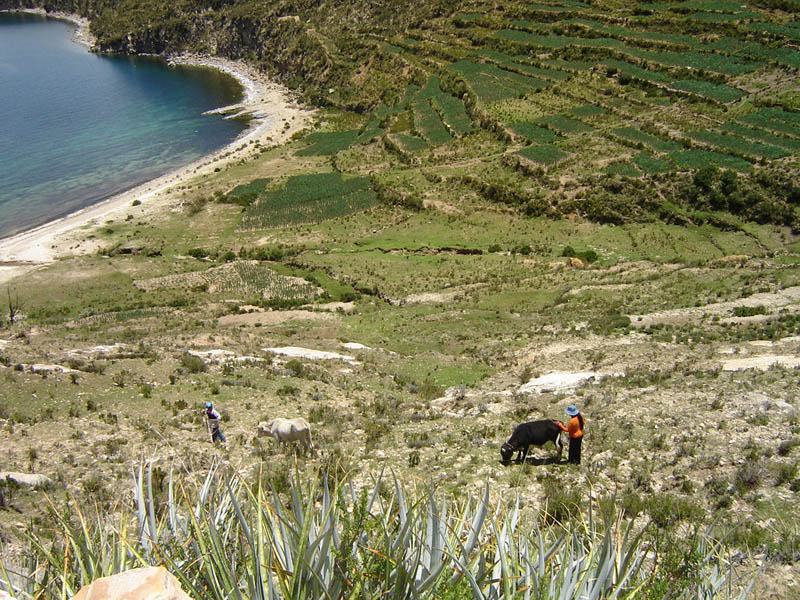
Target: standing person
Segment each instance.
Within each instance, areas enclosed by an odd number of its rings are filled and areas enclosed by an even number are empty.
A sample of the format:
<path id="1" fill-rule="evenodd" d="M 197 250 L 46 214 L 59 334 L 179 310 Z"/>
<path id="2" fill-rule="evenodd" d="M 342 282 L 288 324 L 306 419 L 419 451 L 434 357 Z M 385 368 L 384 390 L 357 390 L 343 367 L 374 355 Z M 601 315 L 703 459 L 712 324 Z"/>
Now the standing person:
<path id="1" fill-rule="evenodd" d="M 561 429 L 569 434 L 570 440 L 568 462 L 572 464 L 580 464 L 582 439 L 584 434 L 584 420 L 582 415 L 575 405 L 569 405 L 566 409 L 566 413 L 570 418 L 566 427 L 559 421 L 555 421 Z"/>
<path id="2" fill-rule="evenodd" d="M 212 442 L 220 441 L 225 443 L 226 439 L 220 429 L 220 422 L 221 416 L 213 407 L 212 402 L 206 402 L 205 407 L 202 412 L 203 416 L 207 419 L 207 421 L 211 435 Z"/>

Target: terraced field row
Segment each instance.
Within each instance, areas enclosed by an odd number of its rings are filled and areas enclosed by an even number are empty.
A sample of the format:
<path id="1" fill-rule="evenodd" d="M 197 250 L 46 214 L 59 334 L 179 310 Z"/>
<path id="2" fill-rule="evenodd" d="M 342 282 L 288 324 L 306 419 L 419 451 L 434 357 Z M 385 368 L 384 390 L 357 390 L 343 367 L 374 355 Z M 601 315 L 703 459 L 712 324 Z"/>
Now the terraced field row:
<path id="1" fill-rule="evenodd" d="M 350 214 L 371 207 L 378 203 L 378 199 L 367 178 L 359 177 L 344 178 L 340 173 L 322 173 L 291 177 L 281 187 L 265 191 L 256 202 L 248 207 L 242 217 L 241 228 L 247 230 L 280 227 L 304 223 L 315 223 Z"/>
<path id="2" fill-rule="evenodd" d="M 550 83 L 545 80 L 501 69 L 492 64 L 478 63 L 465 60 L 450 65 L 449 70 L 462 76 L 479 99 L 485 103 L 516 97 L 548 87 Z"/>

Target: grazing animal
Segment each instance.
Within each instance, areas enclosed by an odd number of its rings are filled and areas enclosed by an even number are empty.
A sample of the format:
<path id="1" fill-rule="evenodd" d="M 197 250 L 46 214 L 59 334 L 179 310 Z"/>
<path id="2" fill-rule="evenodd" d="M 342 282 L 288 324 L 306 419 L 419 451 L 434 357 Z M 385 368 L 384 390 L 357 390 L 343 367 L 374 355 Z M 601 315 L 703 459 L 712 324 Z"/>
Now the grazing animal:
<path id="1" fill-rule="evenodd" d="M 260 422 L 258 425 L 258 436 L 270 435 L 275 439 L 277 443 L 285 443 L 299 441 L 303 446 L 304 450 L 310 450 L 312 455 L 316 454 L 312 441 L 309 423 L 304 419 L 299 417 L 294 419 L 276 418 L 268 422 Z"/>
<path id="2" fill-rule="evenodd" d="M 554 420 L 538 420 L 517 425 L 508 441 L 503 444 L 501 448 L 502 464 L 508 464 L 513 453 L 517 451 L 516 463 L 525 462 L 530 445 L 540 446 L 549 441 L 553 442 L 558 451 L 558 459 L 562 457 L 563 443 L 560 436 L 562 430 Z"/>

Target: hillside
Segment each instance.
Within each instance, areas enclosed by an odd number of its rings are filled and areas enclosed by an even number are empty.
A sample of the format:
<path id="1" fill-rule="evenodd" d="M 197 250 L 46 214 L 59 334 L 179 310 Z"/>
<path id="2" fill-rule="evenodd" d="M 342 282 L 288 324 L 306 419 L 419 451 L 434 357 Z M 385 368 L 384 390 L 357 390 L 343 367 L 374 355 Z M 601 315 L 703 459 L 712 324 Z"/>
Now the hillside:
<path id="1" fill-rule="evenodd" d="M 157 457 L 162 477 L 172 463 L 200 473 L 217 457 L 248 470 L 263 460 L 267 479 L 284 491 L 295 472 L 348 474 L 362 484 L 383 469 L 455 494 L 489 483 L 493 500 L 518 496 L 526 510 L 545 509 L 561 518 L 611 506 L 664 539 L 681 539 L 716 521 L 715 535 L 750 573 L 760 564 L 757 598 L 795 598 L 800 570 L 798 378 L 800 343 L 800 246 L 796 237 L 800 138 L 800 30 L 793 3 L 698 0 L 638 4 L 567 1 L 530 3 L 224 3 L 58 3 L 47 7 L 88 15 L 100 49 L 127 52 L 198 52 L 247 59 L 293 89 L 316 113 L 314 125 L 283 146 L 253 148 L 252 156 L 172 191 L 169 212 L 154 214 L 134 204 L 124 217 L 76 232 L 71 254 L 8 284 L 0 297 L 17 315 L 2 322 L 0 440 L 9 451 L 2 469 L 46 473 L 61 489 L 109 508 L 129 497 L 131 461 Z M 566 405 L 578 404 L 588 420 L 582 467 L 550 463 L 548 446 L 525 465 L 501 466 L 499 448 L 519 421 L 563 417 Z M 307 417 L 321 454 L 298 461 L 256 436 L 256 423 L 276 416 Z M 24 514 L 0 510 L 0 533 L 6 538 L 21 520 L 49 521 L 37 492 L 14 490 L 12 504 Z M 198 411 L 209 399 L 224 412 L 225 449 L 211 447 Z"/>

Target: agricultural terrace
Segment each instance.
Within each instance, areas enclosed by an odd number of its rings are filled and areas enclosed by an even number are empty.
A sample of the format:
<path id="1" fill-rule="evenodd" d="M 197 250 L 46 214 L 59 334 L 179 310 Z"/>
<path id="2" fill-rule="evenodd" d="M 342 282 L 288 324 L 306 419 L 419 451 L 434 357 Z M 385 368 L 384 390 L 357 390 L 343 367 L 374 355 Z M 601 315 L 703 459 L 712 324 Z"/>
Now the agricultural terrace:
<path id="1" fill-rule="evenodd" d="M 368 179 L 361 177 L 349 177 L 336 173 L 319 173 L 292 177 L 276 187 L 268 189 L 261 193 L 254 202 L 247 207 L 241 218 L 241 228 L 245 230 L 287 226 L 302 223 L 315 223 L 357 212 L 373 206 L 377 203 L 377 197 Z"/>
<path id="2" fill-rule="evenodd" d="M 641 181 L 635 193 L 618 185 L 604 185 L 606 195 L 639 193 L 669 172 L 688 177 L 701 168 L 721 168 L 754 177 L 760 169 L 796 163 L 800 139 L 799 102 L 795 99 L 800 53 L 792 44 L 798 28 L 792 21 L 772 21 L 770 12 L 739 2 L 682 2 L 656 3 L 619 14 L 601 4 L 569 3 L 516 4 L 511 11 L 466 12 L 434 19 L 423 29 L 411 28 L 406 36 L 387 38 L 379 49 L 414 66 L 411 80 L 393 96 L 386 93 L 354 130 L 351 124 L 308 135 L 297 155 L 331 155 L 337 170 L 363 173 L 364 160 L 415 168 L 455 166 L 489 153 L 491 165 L 473 171 L 476 190 L 496 189 L 496 177 L 505 180 L 502 197 L 527 207 L 543 194 L 554 195 L 548 205 L 558 213 L 572 212 L 601 176 Z M 666 180 L 668 202 L 692 210 L 673 180 Z M 420 195 L 384 180 L 388 196 L 401 201 Z M 532 185 L 523 181 L 530 168 L 540 168 L 549 176 Z M 632 212 L 628 200 L 620 199 L 621 215 L 641 215 L 641 206 Z M 579 185 L 570 192 L 561 188 L 564 176 Z M 242 220 L 248 228 L 260 226 L 248 215 Z"/>

